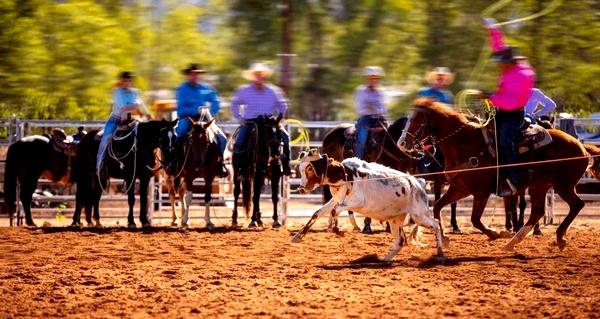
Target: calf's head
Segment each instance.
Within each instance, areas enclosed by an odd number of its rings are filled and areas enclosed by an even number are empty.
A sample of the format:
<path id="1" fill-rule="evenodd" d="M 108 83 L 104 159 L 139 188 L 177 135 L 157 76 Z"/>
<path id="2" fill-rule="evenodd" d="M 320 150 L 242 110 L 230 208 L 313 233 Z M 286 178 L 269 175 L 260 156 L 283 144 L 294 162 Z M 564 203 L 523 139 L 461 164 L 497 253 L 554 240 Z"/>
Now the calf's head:
<path id="1" fill-rule="evenodd" d="M 308 153 L 303 151 L 300 155 L 300 160 L 298 167 L 300 172 L 301 180 L 298 190 L 301 194 L 306 194 L 316 189 L 322 182 L 327 171 L 328 159 L 327 155 L 321 156 L 316 149 L 311 149 Z"/>

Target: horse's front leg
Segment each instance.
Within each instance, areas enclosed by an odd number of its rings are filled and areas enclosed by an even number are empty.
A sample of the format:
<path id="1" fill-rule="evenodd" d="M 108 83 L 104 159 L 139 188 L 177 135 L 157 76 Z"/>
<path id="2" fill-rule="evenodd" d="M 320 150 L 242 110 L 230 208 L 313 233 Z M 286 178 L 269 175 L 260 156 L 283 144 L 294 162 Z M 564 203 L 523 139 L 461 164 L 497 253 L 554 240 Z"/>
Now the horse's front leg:
<path id="1" fill-rule="evenodd" d="M 172 220 L 171 226 L 177 226 L 177 223 L 178 217 L 176 213 L 176 192 L 175 185 L 174 181 L 172 181 L 168 180 L 173 178 L 171 177 L 167 177 L 167 184 L 169 200 L 170 204 L 171 204 Z"/>
<path id="2" fill-rule="evenodd" d="M 140 213 L 139 217 L 142 227 L 151 227 L 151 223 L 148 219 L 148 189 L 150 180 L 150 176 L 144 175 L 140 177 Z"/>
<path id="3" fill-rule="evenodd" d="M 183 193 L 182 200 L 182 214 L 181 227 L 185 229 L 189 228 L 189 210 L 192 203 L 193 197 L 193 191 L 192 193 L 193 185 L 193 178 L 184 177 L 185 183 L 185 190 L 180 192 L 180 194 Z"/>
<path id="4" fill-rule="evenodd" d="M 235 166 L 233 170 L 234 170 L 233 179 L 234 187 L 233 191 L 234 199 L 232 214 L 232 228 L 237 228 L 238 226 L 237 220 L 238 218 L 238 201 L 241 191 L 241 183 L 238 179 L 238 175 L 236 171 L 236 170 Z"/>
<path id="5" fill-rule="evenodd" d="M 262 227 L 263 225 L 261 218 L 260 205 L 260 197 L 265 178 L 263 168 L 257 167 L 254 178 L 253 193 L 252 195 L 253 207 L 251 222 L 249 226 L 250 228 L 254 228 L 260 226 Z"/>
<path id="6" fill-rule="evenodd" d="M 472 210 L 471 221 L 474 227 L 481 231 L 491 239 L 494 240 L 499 238 L 502 236 L 512 237 L 512 233 L 505 231 L 499 232 L 489 228 L 481 222 L 481 217 L 484 211 L 487 204 L 489 198 L 491 194 L 487 193 L 488 194 L 478 194 L 474 195 L 473 202 L 473 208 Z"/>
<path id="7" fill-rule="evenodd" d="M 205 183 L 206 189 L 204 198 L 205 208 L 205 222 L 207 229 L 211 231 L 215 229 L 215 227 L 210 218 L 210 213 L 212 194 L 212 187 L 214 176 L 209 176 L 205 177 Z"/>
<path id="8" fill-rule="evenodd" d="M 319 218 L 325 214 L 330 213 L 336 210 L 337 203 L 333 197 L 323 206 L 314 213 L 311 218 L 305 226 L 293 237 L 292 242 L 297 243 L 301 241 L 301 240 L 312 226 Z"/>
<path id="9" fill-rule="evenodd" d="M 274 162 L 271 166 L 271 191 L 272 195 L 273 213 L 273 221 L 272 228 L 280 228 L 281 224 L 278 220 L 278 213 L 279 193 L 279 189 L 281 177 L 281 167 L 278 162 Z"/>
<path id="10" fill-rule="evenodd" d="M 443 234 L 443 227 L 441 221 L 441 210 L 442 208 L 467 196 L 469 194 L 461 193 L 455 188 L 451 185 L 448 190 L 439 200 L 434 203 L 433 212 L 434 217 L 440 224 L 442 240 L 445 247 L 449 244 L 449 237 Z"/>
<path id="11" fill-rule="evenodd" d="M 136 228 L 136 226 L 134 218 L 134 211 L 133 213 L 135 202 L 135 196 L 134 187 L 129 187 L 129 185 L 126 185 L 129 189 L 127 193 L 128 197 L 128 204 L 129 208 L 128 215 L 128 227 L 131 228 Z M 129 182 L 131 183 L 135 183 L 135 179 Z"/>

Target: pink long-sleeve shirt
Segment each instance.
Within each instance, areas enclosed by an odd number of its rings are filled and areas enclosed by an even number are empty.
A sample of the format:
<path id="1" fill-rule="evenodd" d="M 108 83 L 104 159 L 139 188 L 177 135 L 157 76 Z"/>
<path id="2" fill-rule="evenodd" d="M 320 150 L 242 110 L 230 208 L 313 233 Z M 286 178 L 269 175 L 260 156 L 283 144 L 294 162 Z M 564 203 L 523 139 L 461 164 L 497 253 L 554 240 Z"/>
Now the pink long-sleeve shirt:
<path id="1" fill-rule="evenodd" d="M 535 79 L 535 73 L 532 67 L 527 64 L 522 64 L 516 63 L 510 68 L 502 73 L 499 80 L 499 85 L 497 90 L 490 98 L 494 106 L 500 110 L 510 111 L 522 108 L 526 105 L 534 87 Z M 489 28 L 490 43 L 493 53 L 505 48 L 502 32 L 496 28 Z"/>

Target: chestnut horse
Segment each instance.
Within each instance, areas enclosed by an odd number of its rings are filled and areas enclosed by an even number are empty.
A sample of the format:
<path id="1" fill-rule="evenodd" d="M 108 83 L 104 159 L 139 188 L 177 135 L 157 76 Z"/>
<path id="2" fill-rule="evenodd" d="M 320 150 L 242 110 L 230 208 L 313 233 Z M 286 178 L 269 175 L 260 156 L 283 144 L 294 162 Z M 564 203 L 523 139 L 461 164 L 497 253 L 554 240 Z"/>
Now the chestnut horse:
<path id="1" fill-rule="evenodd" d="M 466 167 L 474 167 L 479 169 L 449 174 L 449 189 L 434 205 L 434 218 L 440 220 L 440 211 L 444 206 L 473 194 L 473 206 L 471 220 L 473 226 L 483 232 L 491 239 L 498 239 L 503 233 L 486 227 L 480 220 L 491 194 L 496 192 L 497 176 L 496 161 L 487 150 L 487 146 L 480 129 L 471 124 L 464 115 L 444 105 L 428 99 L 417 99 L 415 103 L 413 113 L 399 141 L 399 146 L 412 154 L 422 153 L 422 145 L 426 140 L 435 141 L 445 157 L 445 167 L 450 171 Z M 565 235 L 568 228 L 585 204 L 576 193 L 575 186 L 588 167 L 589 154 L 596 155 L 600 154 L 600 149 L 582 145 L 577 139 L 559 130 L 548 130 L 553 140 L 550 144 L 523 156 L 527 161 L 536 162 L 555 160 L 559 161 L 541 163 L 524 166 L 531 174 L 528 184 L 530 197 L 532 207 L 530 216 L 527 222 L 503 249 L 512 251 L 515 245 L 520 243 L 544 214 L 546 193 L 552 187 L 570 207 L 569 213 L 556 230 L 556 244 L 561 251 L 566 247 Z M 595 158 L 590 170 L 596 178 L 600 178 L 600 159 Z"/>

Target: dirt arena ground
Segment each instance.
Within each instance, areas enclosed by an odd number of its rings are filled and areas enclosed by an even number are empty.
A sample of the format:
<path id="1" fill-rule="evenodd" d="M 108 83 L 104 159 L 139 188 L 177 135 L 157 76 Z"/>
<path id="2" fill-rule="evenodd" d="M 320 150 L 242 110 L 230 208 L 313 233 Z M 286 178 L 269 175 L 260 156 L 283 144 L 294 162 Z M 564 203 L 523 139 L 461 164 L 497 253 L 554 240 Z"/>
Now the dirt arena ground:
<path id="1" fill-rule="evenodd" d="M 377 262 L 373 255 L 384 256 L 391 243 L 388 233 L 380 232 L 370 236 L 348 232 L 342 237 L 324 231 L 322 223 L 299 244 L 292 244 L 289 239 L 301 223 L 292 221 L 288 229 L 255 231 L 244 229 L 232 231 L 224 228 L 212 234 L 196 227 L 187 232 L 168 227 L 130 231 L 121 227 L 73 230 L 62 226 L 36 229 L 0 227 L 0 318 L 41 317 L 219 317 L 328 318 L 333 317 L 402 318 L 469 317 L 485 318 L 550 317 L 559 318 L 600 317 L 600 252 L 599 242 L 600 220 L 576 220 L 569 232 L 567 249 L 562 253 L 550 245 L 555 227 L 543 228 L 544 236 L 529 236 L 514 254 L 500 250 L 507 239 L 491 241 L 465 225 L 463 234 L 453 235 L 445 263 L 432 258 L 435 248 L 405 247 L 392 263 Z M 425 232 L 422 240 L 433 244 L 432 234 Z"/>

